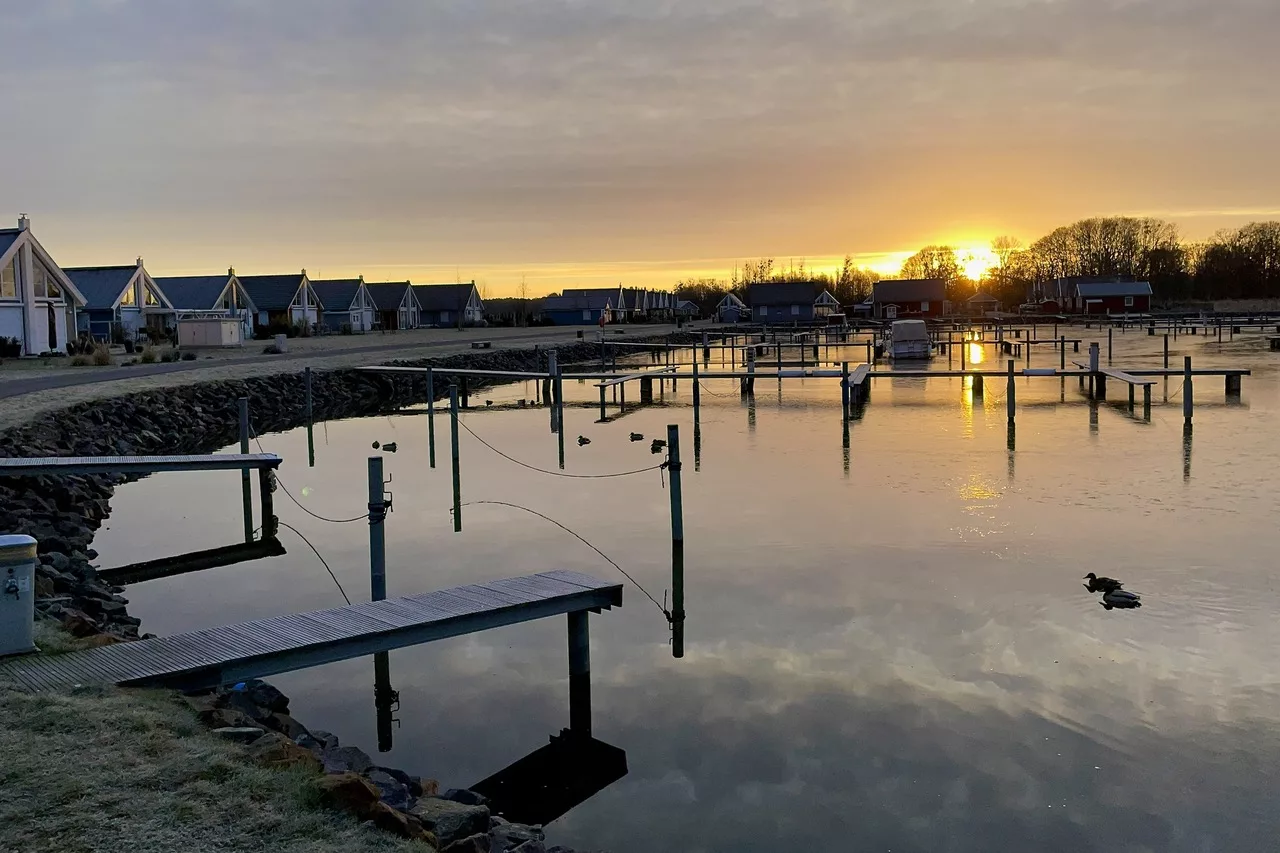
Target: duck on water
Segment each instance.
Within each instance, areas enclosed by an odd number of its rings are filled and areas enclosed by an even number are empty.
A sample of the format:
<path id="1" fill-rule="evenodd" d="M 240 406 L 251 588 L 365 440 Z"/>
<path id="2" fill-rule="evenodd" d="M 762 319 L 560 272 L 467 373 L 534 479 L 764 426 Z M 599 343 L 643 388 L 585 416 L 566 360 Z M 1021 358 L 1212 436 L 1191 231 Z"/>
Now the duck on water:
<path id="1" fill-rule="evenodd" d="M 1098 577 L 1092 571 L 1083 577 L 1089 582 L 1085 586 L 1091 592 L 1101 592 L 1106 593 L 1118 590 L 1123 587 L 1123 583 L 1117 580 L 1107 577 Z"/>

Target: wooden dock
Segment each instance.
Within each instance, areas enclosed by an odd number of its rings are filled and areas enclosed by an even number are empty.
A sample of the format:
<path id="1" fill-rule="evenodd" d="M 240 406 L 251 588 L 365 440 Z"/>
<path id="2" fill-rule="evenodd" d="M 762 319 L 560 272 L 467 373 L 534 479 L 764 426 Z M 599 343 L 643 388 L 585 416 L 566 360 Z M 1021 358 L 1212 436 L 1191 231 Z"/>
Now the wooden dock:
<path id="1" fill-rule="evenodd" d="M 109 684 L 202 689 L 562 614 L 570 615 L 570 676 L 586 675 L 586 613 L 622 605 L 622 586 L 572 571 L 554 571 L 534 575 L 474 584 L 417 595 L 265 619 L 58 655 L 31 655 L 0 662 L 0 678 L 30 692 L 92 684 Z M 575 673 L 575 640 L 580 648 Z M 571 717 L 575 708 L 571 691 Z"/>

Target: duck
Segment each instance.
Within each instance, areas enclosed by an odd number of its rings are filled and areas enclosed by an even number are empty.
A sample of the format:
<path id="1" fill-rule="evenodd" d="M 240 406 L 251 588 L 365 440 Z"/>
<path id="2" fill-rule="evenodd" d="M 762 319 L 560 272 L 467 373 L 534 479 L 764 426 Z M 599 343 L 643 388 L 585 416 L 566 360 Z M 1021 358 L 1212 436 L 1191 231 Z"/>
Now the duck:
<path id="1" fill-rule="evenodd" d="M 644 439 L 644 435 L 640 433 L 634 432 L 629 433 L 629 440 L 632 442 L 642 441 Z"/>
<path id="2" fill-rule="evenodd" d="M 384 452 L 395 453 L 397 450 L 397 446 L 396 442 L 387 442 L 382 444 L 381 448 Z"/>
<path id="3" fill-rule="evenodd" d="M 1117 580 L 1106 577 L 1098 577 L 1092 571 L 1083 577 L 1090 582 L 1085 585 L 1090 592 L 1101 592 L 1105 593 L 1112 592 L 1122 589 L 1123 583 Z"/>
<path id="4" fill-rule="evenodd" d="M 488 399 L 487 398 L 484 402 L 484 403 L 486 407 L 490 407 L 494 405 L 493 401 Z"/>
<path id="5" fill-rule="evenodd" d="M 579 435 L 577 439 L 578 446 L 584 446 L 591 443 L 591 440 L 585 436 Z"/>
<path id="6" fill-rule="evenodd" d="M 1108 611 L 1114 608 L 1138 608 L 1142 606 L 1139 595 L 1123 589 L 1116 589 L 1105 593 L 1100 604 Z"/>
<path id="7" fill-rule="evenodd" d="M 651 453 L 658 454 L 662 452 L 666 446 L 666 440 L 654 439 L 651 444 Z"/>

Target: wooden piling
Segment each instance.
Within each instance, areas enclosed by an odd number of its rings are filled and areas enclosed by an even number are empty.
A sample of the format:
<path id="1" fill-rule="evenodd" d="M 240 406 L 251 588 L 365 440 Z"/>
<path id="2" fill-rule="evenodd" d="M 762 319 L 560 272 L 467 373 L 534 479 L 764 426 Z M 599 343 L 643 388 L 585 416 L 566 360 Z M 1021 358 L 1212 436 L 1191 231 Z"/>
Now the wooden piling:
<path id="1" fill-rule="evenodd" d="M 698 360 L 696 357 L 691 360 L 692 368 L 692 390 L 694 413 L 695 422 L 698 419 L 700 411 L 700 397 L 701 393 L 699 375 L 699 367 Z"/>
<path id="2" fill-rule="evenodd" d="M 684 657 L 684 625 L 685 621 L 684 598 L 684 544 L 679 431 L 678 425 L 672 424 L 667 427 L 668 440 L 668 470 L 670 478 L 670 496 L 672 535 L 672 610 L 671 614 L 673 658 Z"/>
<path id="3" fill-rule="evenodd" d="M 243 468 L 241 472 L 244 534 L 245 543 L 253 542 L 254 529 L 252 503 L 251 472 L 249 468 Z M 247 397 L 240 397 L 238 401 L 238 411 L 241 454 L 248 454 L 250 433 L 248 401 Z"/>
<path id="4" fill-rule="evenodd" d="M 369 529 L 371 601 L 380 601 L 386 599 L 385 548 L 385 526 L 386 508 L 384 496 L 383 460 L 381 456 L 369 456 L 368 461 L 368 513 Z"/>
<path id="5" fill-rule="evenodd" d="M 842 419 L 847 421 L 849 417 L 850 401 L 849 374 L 848 362 L 842 362 L 841 367 L 842 374 L 841 383 Z"/>
<path id="6" fill-rule="evenodd" d="M 589 738 L 591 733 L 590 657 L 589 652 L 589 610 L 568 612 L 569 703 L 570 733 L 576 737 Z"/>
<path id="7" fill-rule="evenodd" d="M 555 350 L 548 352 L 548 378 L 544 383 L 544 399 L 550 410 L 550 427 L 553 434 L 559 430 L 559 426 L 557 401 L 554 386 L 554 379 L 558 371 L 558 356 Z"/>
<path id="8" fill-rule="evenodd" d="M 1193 386 L 1191 360 L 1191 356 L 1184 356 L 1183 412 L 1184 416 L 1184 424 L 1187 429 L 1191 429 L 1193 417 Z"/>
<path id="9" fill-rule="evenodd" d="M 435 433 L 434 420 L 435 408 L 434 369 L 428 366 L 427 371 L 427 410 L 429 454 L 429 466 L 433 470 L 436 466 Z"/>
<path id="10" fill-rule="evenodd" d="M 462 529 L 460 479 L 458 391 L 456 384 L 449 385 L 450 410 L 453 501 L 454 531 L 459 533 Z"/>
<path id="11" fill-rule="evenodd" d="M 305 388 L 304 401 L 304 412 L 307 432 L 308 454 L 308 467 L 315 468 L 315 458 L 313 410 L 312 377 L 311 367 L 307 365 L 304 369 L 304 384 Z"/>

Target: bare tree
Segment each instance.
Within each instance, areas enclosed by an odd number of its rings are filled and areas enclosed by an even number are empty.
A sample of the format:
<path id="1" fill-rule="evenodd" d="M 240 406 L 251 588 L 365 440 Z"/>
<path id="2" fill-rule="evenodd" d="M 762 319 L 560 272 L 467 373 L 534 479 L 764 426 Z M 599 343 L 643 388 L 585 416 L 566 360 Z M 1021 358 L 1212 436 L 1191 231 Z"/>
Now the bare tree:
<path id="1" fill-rule="evenodd" d="M 1003 235 L 993 239 L 991 243 L 992 252 L 997 257 L 998 270 L 1002 272 L 1008 267 L 1013 254 L 1023 249 L 1025 245 L 1018 237 Z"/>

